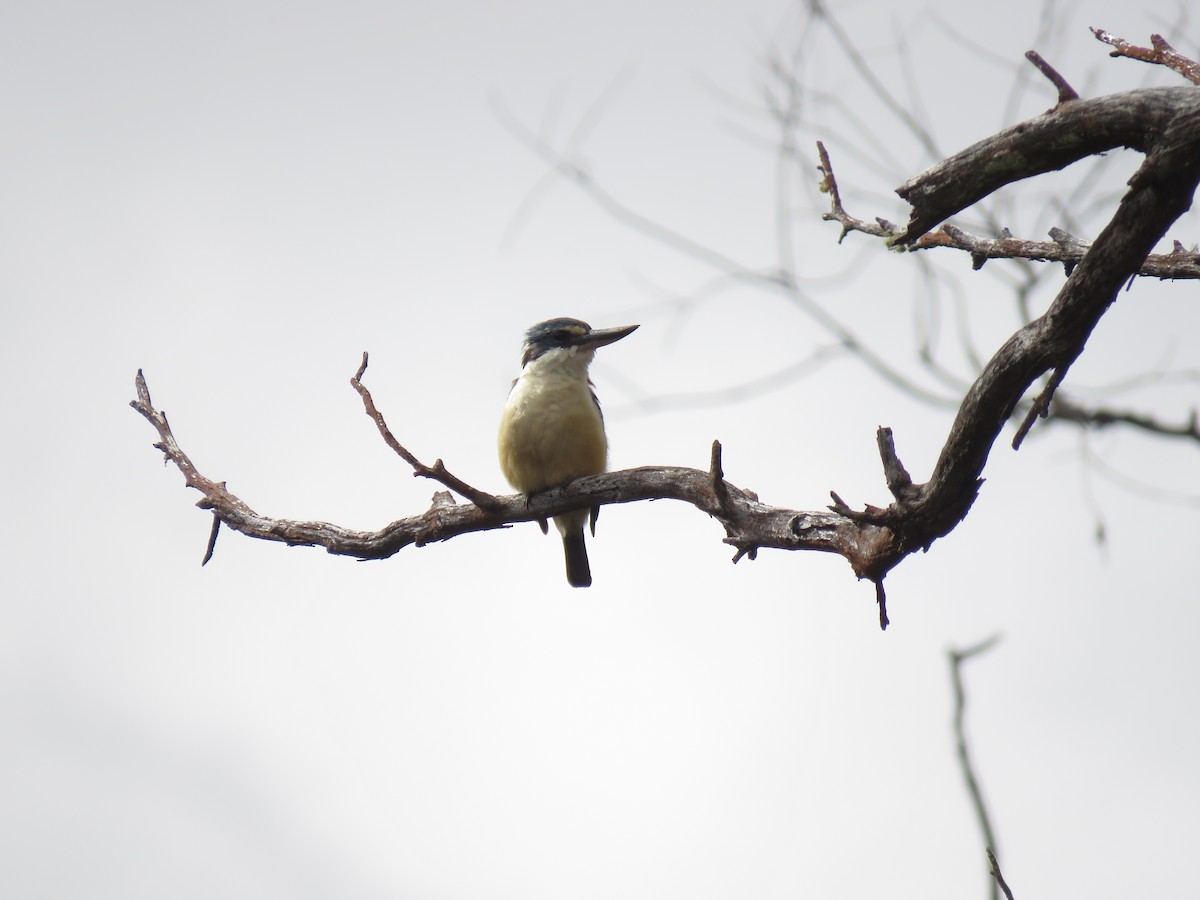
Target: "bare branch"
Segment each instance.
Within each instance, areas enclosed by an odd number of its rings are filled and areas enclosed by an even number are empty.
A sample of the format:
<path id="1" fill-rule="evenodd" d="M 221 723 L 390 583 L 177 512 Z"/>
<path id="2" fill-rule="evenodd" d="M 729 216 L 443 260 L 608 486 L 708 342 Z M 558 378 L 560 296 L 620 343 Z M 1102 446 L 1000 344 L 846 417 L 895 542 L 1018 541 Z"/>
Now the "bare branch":
<path id="1" fill-rule="evenodd" d="M 394 437 L 381 414 L 377 409 L 369 391 L 361 381 L 368 364 L 368 353 L 364 351 L 359 369 L 351 380 L 351 385 L 361 396 L 367 415 L 372 418 L 385 442 L 391 449 L 413 468 L 415 477 L 426 477 L 437 481 L 484 509 L 495 509 L 499 505 L 496 497 L 473 487 L 450 473 L 439 458 L 431 466 L 424 465 Z"/>
<path id="2" fill-rule="evenodd" d="M 848 348 L 841 344 L 832 344 L 818 347 L 809 355 L 786 366 L 758 377 L 712 390 L 657 394 L 648 394 L 640 384 L 612 370 L 606 374 L 606 379 L 617 383 L 632 399 L 629 403 L 611 406 L 612 411 L 628 415 L 631 411 L 641 414 L 651 414 L 663 409 L 700 408 L 730 404 L 782 389 L 808 376 L 831 361 L 848 353 Z"/>
<path id="3" fill-rule="evenodd" d="M 1176 484 L 1169 488 L 1132 476 L 1111 466 L 1099 455 L 1090 448 L 1089 444 L 1086 440 L 1081 442 L 1083 453 L 1083 459 L 1089 469 L 1097 473 L 1109 483 L 1123 490 L 1134 493 L 1141 498 L 1150 498 L 1161 503 L 1200 509 L 1200 493 L 1193 492 L 1189 493 Z"/>
<path id="4" fill-rule="evenodd" d="M 751 271 L 723 254 L 643 215 L 625 204 L 606 190 L 577 159 L 557 151 L 511 115 L 503 105 L 498 103 L 492 106 L 503 124 L 519 139 L 540 156 L 561 176 L 578 185 L 613 218 L 693 257 L 725 271 Z"/>
<path id="5" fill-rule="evenodd" d="M 970 253 L 974 269 L 980 269 L 989 259 L 1019 259 L 1038 261 L 1062 262 L 1069 274 L 1092 245 L 1061 228 L 1050 228 L 1051 241 L 1035 241 L 1017 238 L 1007 233 L 1000 238 L 986 238 L 971 233 L 948 222 L 936 231 L 927 232 L 904 246 L 910 252 L 944 247 Z M 820 190 L 830 195 L 830 210 L 822 215 L 822 220 L 839 222 L 842 226 L 839 243 L 852 231 L 891 240 L 902 232 L 899 227 L 879 217 L 871 222 L 853 216 L 844 208 L 827 149 L 820 140 L 817 146 L 820 163 L 818 169 L 821 173 Z M 1171 254 L 1149 254 L 1137 271 L 1138 275 L 1166 280 L 1200 279 L 1200 250 L 1186 248 L 1176 240 Z"/>
<path id="6" fill-rule="evenodd" d="M 1033 241 L 1006 236 L 998 239 L 982 238 L 948 222 L 935 232 L 928 232 L 910 245 L 910 249 L 919 250 L 943 247 L 969 252 L 975 269 L 981 268 L 986 261 L 992 259 L 1020 259 L 1063 263 L 1068 275 L 1092 245 L 1059 228 L 1050 228 L 1051 241 Z M 1137 271 L 1138 276 L 1170 280 L 1200 279 L 1200 252 L 1185 249 L 1177 240 L 1170 254 L 1149 254 Z"/>
<path id="7" fill-rule="evenodd" d="M 995 881 L 1003 892 L 1007 900 L 1014 900 L 1013 895 L 1002 874 L 997 860 L 992 850 L 988 847 L 987 852 L 987 857 L 989 864 L 989 871 Z"/>
<path id="8" fill-rule="evenodd" d="M 1058 104 L 1062 104 L 1079 99 L 1079 94 L 1074 90 L 1060 73 L 1046 62 L 1037 51 L 1031 50 L 1026 52 L 1025 56 L 1044 76 L 1054 84 L 1058 92 Z"/>
<path id="9" fill-rule="evenodd" d="M 1130 182 L 1131 187 L 1090 251 L 1077 266 L 1047 311 L 1012 335 L 986 365 L 964 399 L 931 478 L 911 503 L 894 503 L 888 514 L 902 512 L 907 529 L 897 538 L 901 543 L 922 534 L 927 538 L 948 533 L 968 511 L 982 482 L 978 480 L 995 439 L 1032 382 L 1052 368 L 1057 374 L 1034 406 L 1039 411 L 1048 406 L 1058 382 L 1080 353 L 1098 321 L 1168 227 L 1189 208 L 1200 177 L 1200 95 L 1191 87 L 1131 93 L 1103 99 L 1094 109 L 1106 110 L 1123 120 L 1132 108 L 1144 111 L 1139 140 L 1148 156 Z M 953 185 L 952 172 L 963 182 L 990 183 L 1047 168 L 1039 159 L 1041 140 L 1047 138 L 1045 116 L 1000 134 L 994 141 L 1021 163 L 998 167 L 1005 175 L 988 172 L 995 158 L 981 149 L 993 140 L 976 144 L 909 183 L 904 190 L 921 195 L 926 214 L 916 209 L 908 231 L 915 237 L 924 232 L 912 223 L 935 219 L 968 194 Z M 1063 108 L 1062 118 L 1097 101 L 1076 101 Z M 913 526 L 927 512 L 934 520 Z M 1060 149 L 1052 146 L 1044 151 L 1054 158 Z"/>
<path id="10" fill-rule="evenodd" d="M 210 535 L 202 561 L 201 565 L 204 566 L 211 560 L 213 555 L 220 528 L 220 517 L 214 514 Z"/>
<path id="11" fill-rule="evenodd" d="M 1197 409 L 1193 408 L 1186 421 L 1180 424 L 1168 424 L 1148 415 L 1135 412 L 1100 408 L 1088 409 L 1057 394 L 1049 409 L 1047 417 L 1099 429 L 1118 424 L 1129 426 L 1151 434 L 1189 439 L 1200 443 L 1200 422 Z"/>
<path id="12" fill-rule="evenodd" d="M 877 445 L 883 465 L 887 486 L 897 501 L 906 502 L 911 500 L 919 493 L 919 489 L 915 487 L 908 472 L 897 456 L 891 428 L 882 427 L 877 430 Z"/>
<path id="13" fill-rule="evenodd" d="M 709 474 L 713 491 L 719 505 L 723 509 L 727 508 L 729 500 L 729 494 L 725 483 L 722 459 L 723 451 L 719 440 L 714 440 L 711 449 Z"/>
<path id="14" fill-rule="evenodd" d="M 996 839 L 971 757 L 965 731 L 965 714 L 966 700 L 961 671 L 962 663 L 989 650 L 999 642 L 999 636 L 993 636 L 963 651 L 952 649 L 948 651 L 954 700 L 954 715 L 953 719 L 956 747 L 961 769 L 983 838 L 989 859 L 995 867 Z M 991 883 L 991 898 L 997 900 L 996 882 Z"/>
<path id="15" fill-rule="evenodd" d="M 889 529 L 861 514 L 850 517 L 823 511 L 801 511 L 764 505 L 753 492 L 734 486 L 723 478 L 720 444 L 714 441 L 710 471 L 676 467 L 645 467 L 576 479 L 567 485 L 531 495 L 495 496 L 475 492 L 491 501 L 487 509 L 477 504 L 456 504 L 449 493 L 438 492 L 426 512 L 393 522 L 376 531 L 353 530 L 325 522 L 278 519 L 260 515 L 220 483 L 203 476 L 178 444 L 164 414 L 153 407 L 140 369 L 136 381 L 138 396 L 130 405 L 157 429 L 160 440 L 153 445 L 184 474 L 186 485 L 202 493 L 198 506 L 210 510 L 225 526 L 251 537 L 294 545 L 320 546 L 332 554 L 367 559 L 386 559 L 409 545 L 422 546 L 464 534 L 502 528 L 518 522 L 541 521 L 565 512 L 616 503 L 655 499 L 673 499 L 687 502 L 721 522 L 726 532 L 724 542 L 736 548 L 735 562 L 745 556 L 753 559 L 759 547 L 836 553 L 847 559 L 858 576 L 878 582 L 897 561 Z M 462 483 L 437 467 L 426 467 L 397 451 L 419 474 L 459 488 Z M 372 403 L 367 409 L 378 424 L 383 421 Z"/>
<path id="16" fill-rule="evenodd" d="M 981 141 L 908 181 L 897 191 L 914 206 L 904 231 L 882 220 L 871 226 L 845 212 L 825 147 L 819 144 L 823 187 L 832 199 L 828 219 L 887 240 L 898 249 L 920 248 L 932 227 L 1006 184 L 1067 165 L 1087 155 L 1125 145 L 1147 154 L 1111 220 L 1089 247 L 1063 231 L 1054 241 L 1072 271 L 1047 311 L 1015 332 L 983 367 L 962 400 L 928 483 L 915 484 L 897 455 L 891 429 L 879 428 L 877 444 L 892 502 L 885 508 L 869 505 L 855 511 L 834 492 L 828 511 L 801 511 L 768 505 L 724 479 L 720 444 L 713 445 L 709 471 L 674 467 L 646 467 L 582 478 L 532 496 L 497 497 L 479 490 L 449 473 L 440 459 L 427 467 L 395 439 L 363 383 L 367 354 L 351 382 L 386 443 L 422 477 L 431 478 L 471 501 L 459 506 L 448 493 L 438 492 L 428 510 L 375 531 L 355 531 L 327 523 L 274 519 L 258 514 L 223 485 L 202 476 L 176 442 L 165 415 L 154 408 L 140 370 L 132 406 L 158 430 L 157 446 L 202 496 L 197 506 L 213 511 L 217 522 L 255 538 L 323 547 L 329 552 L 366 559 L 387 558 L 403 548 L 528 521 L 539 522 L 568 511 L 653 499 L 680 499 L 721 522 L 736 562 L 762 548 L 832 552 L 845 557 L 858 577 L 875 583 L 881 626 L 888 625 L 883 579 L 900 561 L 952 531 L 973 506 L 991 448 L 1034 381 L 1052 372 L 1044 390 L 1030 405 L 1017 444 L 1038 416 L 1060 409 L 1063 422 L 1086 417 L 1053 394 L 1123 285 L 1143 268 L 1151 249 L 1190 204 L 1200 178 L 1200 94 L 1193 88 L 1165 88 L 1060 103 L 1053 111 Z M 943 404 L 947 399 L 909 380 L 802 289 L 786 253 L 779 270 L 757 271 L 641 216 L 604 191 L 580 165 L 560 157 L 527 132 L 525 138 L 616 218 L 730 275 L 782 291 L 839 343 L 884 378 L 917 398 Z M 1131 415 L 1093 413 L 1089 426 L 1121 423 L 1172 436 L 1196 438 L 1195 416 L 1182 429 Z M 973 245 L 977 262 L 1013 237 L 1006 233 L 992 248 L 948 225 L 938 232 L 949 240 Z M 1196 253 L 1176 245 L 1174 261 L 1194 266 Z"/>
<path id="17" fill-rule="evenodd" d="M 1074 271 L 1048 312 L 1015 334 L 996 355 L 975 384 L 977 389 L 1003 369 L 1025 381 L 1022 391 L 1038 376 L 1052 367 L 1056 372 L 1020 427 L 1013 447 L 1018 446 L 1037 415 L 1045 415 L 1054 392 L 1095 326 L 1131 274 L 1137 272 L 1151 249 L 1174 220 L 1189 208 L 1200 172 L 1200 103 L 1193 88 L 1129 92 L 1091 101 L 1079 101 L 982 141 L 920 175 L 898 190 L 915 205 L 907 232 L 896 240 L 903 242 L 923 235 L 926 227 L 953 212 L 979 189 L 995 190 L 999 185 L 1061 166 L 1097 149 L 1096 140 L 1106 143 L 1121 135 L 1120 141 L 1149 153 L 1112 220 Z M 1043 142 L 1063 137 L 1061 124 L 1070 118 L 1076 122 L 1070 138 L 1047 148 Z M 971 404 L 974 387 L 960 410 L 960 419 Z M 1086 108 L 1090 114 L 1078 119 L 1073 113 Z M 1064 155 L 1062 143 L 1073 145 L 1070 153 Z M 996 158 L 1012 161 L 995 165 Z"/>
<path id="18" fill-rule="evenodd" d="M 1046 385 L 1042 391 L 1031 405 L 1019 426 L 1012 442 L 1013 449 L 1018 449 L 1032 427 L 1037 418 L 1045 418 L 1049 411 L 1050 404 L 1055 392 L 1065 377 L 1067 369 L 1065 365 L 1054 370 Z"/>
<path id="19" fill-rule="evenodd" d="M 836 221 L 842 225 L 842 232 L 838 239 L 839 244 L 853 230 L 877 237 L 891 238 L 899 233 L 899 228 L 882 219 L 876 219 L 874 223 L 869 223 L 848 214 L 843 205 L 835 176 L 827 150 L 822 141 L 817 141 L 817 147 L 820 163 L 818 169 L 822 174 L 819 190 L 829 195 L 831 207 L 829 212 L 822 214 L 822 219 L 826 221 Z"/>
<path id="20" fill-rule="evenodd" d="M 788 269 L 756 269 L 743 265 L 736 260 L 651 219 L 621 201 L 609 192 L 577 162 L 559 154 L 528 129 L 509 117 L 502 107 L 498 111 L 512 132 L 551 164 L 563 176 L 575 184 L 614 219 L 729 276 L 783 293 L 839 342 L 848 351 L 854 354 L 877 375 L 912 396 L 936 406 L 953 406 L 953 400 L 926 388 L 906 376 L 801 289 L 795 271 Z"/>
<path id="21" fill-rule="evenodd" d="M 1163 65 L 1175 71 L 1193 83 L 1200 85 L 1200 63 L 1180 54 L 1159 34 L 1151 34 L 1152 48 L 1139 47 L 1102 29 L 1090 28 L 1097 40 L 1110 45 L 1114 48 L 1109 56 L 1132 58 L 1149 63 Z"/>
<path id="22" fill-rule="evenodd" d="M 930 131 L 888 91 L 886 82 L 877 75 L 838 20 L 831 14 L 828 4 L 822 0 L 809 0 L 810 10 L 814 16 L 824 21 L 852 67 L 868 85 L 873 93 L 921 144 L 931 157 L 937 158 L 941 154 Z"/>
<path id="23" fill-rule="evenodd" d="M 907 228 L 893 242 L 907 245 L 943 221 L 1008 184 L 1059 169 L 1088 156 L 1125 146 L 1147 153 L 1169 124 L 1195 114 L 1200 102 L 1193 88 L 1173 87 L 1134 90 L 1065 104 L 985 139 L 924 171 L 896 189 L 898 194 L 914 207 Z"/>

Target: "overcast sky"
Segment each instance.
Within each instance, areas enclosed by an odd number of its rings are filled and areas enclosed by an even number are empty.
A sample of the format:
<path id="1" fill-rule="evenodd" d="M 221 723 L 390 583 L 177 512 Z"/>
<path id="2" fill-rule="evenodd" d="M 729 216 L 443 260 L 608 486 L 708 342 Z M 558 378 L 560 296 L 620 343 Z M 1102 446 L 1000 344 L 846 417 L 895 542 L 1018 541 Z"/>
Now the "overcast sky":
<path id="1" fill-rule="evenodd" d="M 548 898 L 983 897 L 987 884 L 982 842 L 955 760 L 946 651 L 1001 634 L 999 646 L 967 667 L 969 728 L 1006 875 L 1018 897 L 1192 897 L 1197 826 L 1197 548 L 1200 453 L 1166 441 L 1039 426 L 1018 454 L 998 441 L 980 498 L 961 527 L 888 578 L 892 628 L 879 632 L 872 590 L 839 557 L 766 551 L 733 567 L 720 527 L 690 507 L 662 502 L 605 508 L 591 551 L 594 588 L 566 587 L 559 543 L 528 524 L 366 563 L 223 533 L 212 564 L 199 567 L 211 520 L 152 446 L 154 431 L 128 407 L 138 367 L 195 464 L 262 513 L 369 529 L 423 510 L 437 486 L 414 478 L 381 442 L 347 381 L 368 349 L 367 384 L 401 442 L 484 489 L 503 492 L 494 435 L 525 327 L 557 314 L 642 329 L 600 353 L 592 373 L 608 416 L 612 466 L 706 465 L 712 439 L 723 440 L 727 478 L 775 505 L 821 510 L 833 489 L 853 505 L 887 502 L 873 434 L 887 424 L 914 478 L 927 478 L 954 412 L 917 403 L 845 359 L 733 403 L 720 391 L 769 377 L 831 342 L 802 308 L 779 294 L 714 280 L 718 269 L 628 226 L 550 171 L 516 126 L 581 162 L 629 209 L 754 269 L 778 265 L 776 133 L 763 110 L 771 52 L 797 67 L 855 213 L 903 221 L 908 212 L 889 190 L 934 161 L 871 96 L 824 30 L 783 0 L 457 3 L 11 3 L 0 21 L 0 92 L 4 110 L 0 360 L 5 418 L 0 627 L 0 881 L 5 896 L 59 898 Z M 1087 96 L 1179 79 L 1106 54 L 1085 26 L 1098 25 L 1142 43 L 1161 29 L 1195 52 L 1162 10 L 1115 0 L 1060 9 L 1055 28 L 1039 38 L 1039 4 L 1020 0 L 984 14 L 961 4 L 832 3 L 873 68 L 948 153 L 1054 104 L 1053 90 L 1034 79 L 1009 103 L 1025 50 L 1037 48 Z M 787 207 L 803 287 L 929 388 L 942 389 L 913 363 L 913 312 L 940 315 L 942 349 L 960 377 L 959 312 L 985 359 L 1018 322 L 1002 263 L 973 274 L 965 258 L 899 256 L 823 222 L 811 184 L 791 183 Z M 1065 385 L 1079 395 L 1151 371 L 1200 369 L 1196 285 L 1136 282 L 1104 320 Z M 1196 383 L 1166 381 L 1112 399 L 1179 422 L 1196 403 Z M 1045 203 L 1071 173 L 1030 186 L 1004 225 L 1035 239 L 1061 220 Z M 1096 227 L 1138 160 L 1120 152 L 1098 178 Z M 931 263 L 947 271 L 936 305 L 918 271 Z M 1031 302 L 1042 309 L 1062 279 L 1057 270 Z M 1171 234 L 1195 244 L 1195 214 Z M 1152 485 L 1162 501 L 1117 479 Z"/>

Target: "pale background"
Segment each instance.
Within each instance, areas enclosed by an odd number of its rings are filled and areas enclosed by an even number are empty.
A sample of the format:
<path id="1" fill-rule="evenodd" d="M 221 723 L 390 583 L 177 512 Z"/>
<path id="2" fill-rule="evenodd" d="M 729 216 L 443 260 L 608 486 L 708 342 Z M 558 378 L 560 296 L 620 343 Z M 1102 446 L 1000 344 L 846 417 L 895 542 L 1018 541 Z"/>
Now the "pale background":
<path id="1" fill-rule="evenodd" d="M 803 16 L 788 2 L 149 3 L 8 4 L 0 22 L 4 464 L 0 642 L 0 893 L 13 898 L 588 898 L 983 897 L 983 849 L 954 758 L 946 650 L 1002 632 L 1003 643 L 968 667 L 969 727 L 1009 881 L 1019 897 L 1195 897 L 1197 774 L 1197 507 L 1131 493 L 1082 463 L 1078 433 L 1042 427 L 1018 454 L 998 441 L 981 496 L 964 525 L 888 578 L 893 628 L 879 632 L 871 590 L 837 557 L 769 552 L 733 567 L 719 527 L 691 508 L 664 502 L 605 508 L 591 552 L 595 587 L 567 589 L 558 544 L 531 524 L 364 563 L 223 534 L 211 565 L 198 567 L 211 521 L 152 447 L 153 430 L 128 407 L 138 366 L 195 463 L 263 513 L 373 528 L 424 509 L 436 485 L 415 479 L 381 442 L 347 382 L 365 349 L 373 354 L 366 381 L 401 441 L 482 488 L 503 492 L 493 437 L 524 327 L 554 314 L 643 328 L 601 354 L 593 373 L 608 413 L 613 465 L 706 465 L 711 439 L 724 441 L 727 477 L 775 504 L 819 510 L 833 488 L 852 504 L 887 502 L 873 432 L 888 424 L 914 477 L 927 477 L 951 415 L 919 406 L 845 362 L 740 404 L 676 404 L 648 414 L 635 400 L 740 384 L 783 367 L 825 339 L 783 298 L 743 289 L 679 309 L 662 303 L 703 286 L 713 271 L 620 226 L 566 182 L 537 186 L 547 167 L 500 122 L 498 105 L 561 148 L 576 123 L 607 97 L 576 149 L 612 192 L 647 215 L 758 267 L 773 264 L 773 132 L 755 113 L 767 47 L 795 45 Z M 1012 75 L 1037 36 L 1038 3 L 905 5 L 835 3 L 834 9 L 903 98 L 919 83 L 923 115 L 948 153 L 1001 127 Z M 819 222 L 816 208 L 798 206 L 799 265 L 815 293 L 907 360 L 915 262 Z M 1197 286 L 1136 283 L 1101 324 L 1067 386 L 1100 385 L 1157 367 L 1200 368 Z M 1175 14 L 1115 0 L 1064 17 L 1041 51 L 1088 95 L 1178 79 L 1108 55 L 1085 29 L 1095 24 L 1144 43 Z M 1116 433 L 1090 442 L 1107 464 L 1180 498 L 1200 495 L 1197 449 Z M 891 179 L 855 159 L 841 134 L 829 140 L 843 184 L 871 189 L 853 211 L 903 220 L 905 208 L 885 191 L 929 163 L 885 115 L 867 112 L 900 168 Z M 1017 321 L 997 279 L 947 255 L 989 353 Z M 852 107 L 870 101 L 827 41 L 814 41 L 805 70 Z M 1197 402 L 1195 384 L 1119 398 L 1177 421 Z M 1014 116 L 1032 117 L 1054 103 L 1048 86 L 1034 83 Z M 912 76 L 897 76 L 899 38 L 915 57 Z M 1172 235 L 1197 241 L 1195 216 Z"/>

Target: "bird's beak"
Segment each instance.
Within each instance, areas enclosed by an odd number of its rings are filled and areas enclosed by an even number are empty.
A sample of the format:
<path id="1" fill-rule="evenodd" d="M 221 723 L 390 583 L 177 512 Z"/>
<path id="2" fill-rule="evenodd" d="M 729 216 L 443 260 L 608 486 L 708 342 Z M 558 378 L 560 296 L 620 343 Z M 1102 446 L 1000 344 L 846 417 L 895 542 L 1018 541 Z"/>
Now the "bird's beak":
<path id="1" fill-rule="evenodd" d="M 631 325 L 605 329 L 593 329 L 578 338 L 578 346 L 593 349 L 613 343 L 627 336 L 637 329 L 640 325 Z"/>

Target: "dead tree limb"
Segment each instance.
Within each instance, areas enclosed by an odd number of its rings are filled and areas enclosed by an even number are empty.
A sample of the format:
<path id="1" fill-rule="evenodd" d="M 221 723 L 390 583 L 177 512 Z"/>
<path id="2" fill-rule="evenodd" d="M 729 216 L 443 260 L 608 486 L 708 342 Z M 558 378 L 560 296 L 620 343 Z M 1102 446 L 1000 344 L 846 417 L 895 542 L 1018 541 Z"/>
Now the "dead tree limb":
<path id="1" fill-rule="evenodd" d="M 437 481 L 464 497 L 481 508 L 488 510 L 496 509 L 500 505 L 496 497 L 473 487 L 450 473 L 440 458 L 430 467 L 421 462 L 394 437 L 382 414 L 377 408 L 369 391 L 361 381 L 368 365 L 369 355 L 364 351 L 359 368 L 351 379 L 351 385 L 361 397 L 366 413 L 375 424 L 386 444 L 399 456 L 413 468 L 414 477 L 426 477 Z"/>
<path id="2" fill-rule="evenodd" d="M 875 550 L 886 531 L 858 514 L 848 517 L 832 511 L 804 512 L 761 504 L 754 493 L 733 485 L 722 476 L 720 443 L 714 442 L 712 453 L 713 467 L 708 471 L 678 467 L 644 467 L 577 479 L 567 485 L 531 495 L 492 496 L 468 489 L 490 499 L 487 508 L 474 503 L 458 504 L 447 490 L 435 493 L 430 508 L 421 514 L 397 520 L 375 531 L 352 530 L 325 522 L 276 519 L 259 514 L 221 483 L 202 475 L 179 445 L 164 413 L 154 407 L 141 370 L 136 377 L 137 398 L 130 405 L 157 429 L 159 439 L 154 445 L 184 476 L 186 485 L 203 494 L 197 505 L 212 512 L 225 526 L 252 537 L 295 545 L 324 547 L 331 554 L 367 559 L 386 559 L 409 545 L 422 546 L 468 533 L 492 530 L 521 522 L 542 520 L 564 512 L 600 505 L 655 499 L 674 499 L 689 503 L 718 520 L 726 530 L 725 542 L 736 548 L 735 561 L 763 547 L 815 550 L 836 553 L 848 559 L 859 577 L 882 579 Z M 447 483 L 444 467 L 414 464 L 415 474 Z"/>
<path id="3" fill-rule="evenodd" d="M 1110 45 L 1114 48 L 1110 55 L 1114 57 L 1126 57 L 1150 63 L 1163 65 L 1175 71 L 1193 83 L 1200 86 L 1200 63 L 1180 54 L 1159 34 L 1152 34 L 1152 48 L 1139 47 L 1102 29 L 1092 27 L 1091 31 L 1098 40 Z"/>
<path id="4" fill-rule="evenodd" d="M 326 523 L 274 519 L 257 513 L 219 482 L 203 477 L 177 443 L 164 414 L 154 408 L 140 370 L 132 406 L 159 431 L 156 445 L 203 497 L 197 505 L 212 511 L 218 522 L 249 536 L 296 545 L 320 546 L 332 553 L 370 559 L 390 557 L 401 549 L 601 505 L 652 499 L 674 499 L 689 503 L 722 523 L 736 561 L 763 548 L 833 552 L 847 559 L 857 576 L 875 582 L 881 626 L 888 625 L 883 579 L 904 558 L 949 533 L 970 511 L 982 482 L 982 471 L 995 440 L 1034 381 L 1049 373 L 1047 384 L 1031 405 L 1013 445 L 1053 406 L 1055 390 L 1083 349 L 1096 324 L 1171 225 L 1190 207 L 1200 176 L 1200 92 L 1192 87 L 1133 91 L 1092 100 L 1066 99 L 1043 115 L 979 142 L 915 177 L 897 190 L 914 207 L 905 230 L 880 221 L 879 233 L 898 249 L 914 245 L 945 219 L 1009 183 L 1063 167 L 1093 153 L 1127 145 L 1146 155 L 1110 222 L 1082 254 L 1049 310 L 1014 333 L 986 364 L 964 398 L 928 482 L 915 484 L 897 455 L 891 429 L 881 428 L 876 438 L 892 503 L 855 509 L 831 491 L 834 503 L 826 511 L 802 511 L 772 506 L 724 479 L 719 445 L 714 447 L 710 471 L 673 467 L 645 467 L 584 478 L 532 496 L 492 497 L 450 474 L 440 460 L 426 467 L 395 440 L 361 381 L 367 357 L 352 381 L 385 441 L 422 476 L 433 479 L 471 502 L 459 505 L 448 492 L 439 492 L 425 513 L 398 520 L 376 531 L 357 531 Z M 826 154 L 825 183 L 834 200 L 834 219 L 846 224 Z"/>
<path id="5" fill-rule="evenodd" d="M 1007 900 L 1014 900 L 1014 896 L 1001 871 L 997 860 L 994 854 L 989 848 L 986 853 L 989 865 L 989 873 L 993 878 L 998 886 L 1003 892 Z"/>
<path id="6" fill-rule="evenodd" d="M 967 208 L 1008 184 L 1062 168 L 1087 157 L 1119 148 L 1129 148 L 1148 154 L 1158 147 L 1162 153 L 1168 145 L 1185 146 L 1194 124 L 1188 125 L 1200 104 L 1194 87 L 1170 87 L 1141 89 L 1060 104 L 1042 115 L 1006 129 L 975 144 L 923 172 L 897 188 L 897 193 L 912 206 L 909 223 L 892 242 L 905 246 L 955 214 Z M 1164 132 L 1169 128 L 1175 129 L 1169 139 Z"/>
<path id="7" fill-rule="evenodd" d="M 1069 276 L 1092 245 L 1061 228 L 1049 228 L 1050 241 L 1038 241 L 1015 237 L 1006 231 L 1000 237 L 990 238 L 974 234 L 952 223 L 945 223 L 935 231 L 930 231 L 903 245 L 903 250 L 914 251 L 942 248 L 968 253 L 976 271 L 991 259 L 1020 259 L 1043 262 L 1061 262 Z M 820 190 L 830 196 L 830 210 L 822 214 L 823 220 L 836 222 L 842 226 L 839 243 L 852 231 L 890 240 L 900 238 L 901 228 L 884 219 L 864 220 L 851 214 L 845 209 L 827 149 L 822 141 L 817 141 L 821 177 Z M 1167 280 L 1200 279 L 1200 248 L 1187 249 L 1178 240 L 1170 253 L 1147 255 L 1136 275 Z"/>
<path id="8" fill-rule="evenodd" d="M 990 900 L 997 900 L 999 887 L 1004 883 L 996 860 L 997 842 L 991 820 L 970 753 L 965 726 L 966 697 L 961 670 L 963 663 L 990 650 L 1000 640 L 995 635 L 965 650 L 949 649 L 948 654 L 954 700 L 953 725 L 956 749 L 961 771 L 979 824 L 994 880 L 990 884 Z"/>

